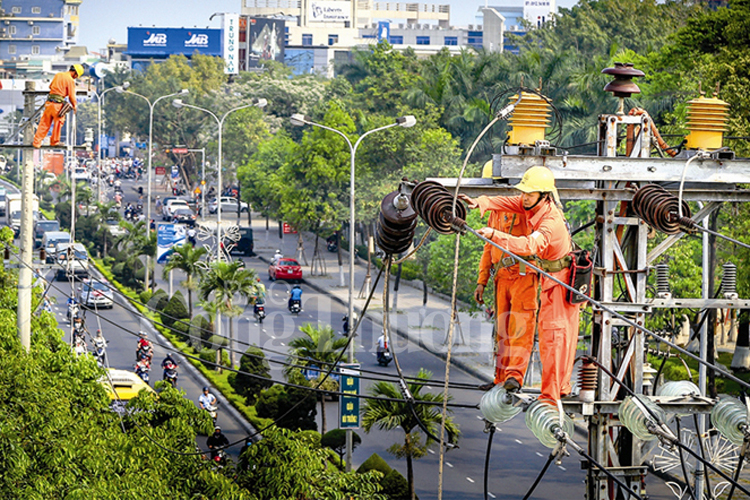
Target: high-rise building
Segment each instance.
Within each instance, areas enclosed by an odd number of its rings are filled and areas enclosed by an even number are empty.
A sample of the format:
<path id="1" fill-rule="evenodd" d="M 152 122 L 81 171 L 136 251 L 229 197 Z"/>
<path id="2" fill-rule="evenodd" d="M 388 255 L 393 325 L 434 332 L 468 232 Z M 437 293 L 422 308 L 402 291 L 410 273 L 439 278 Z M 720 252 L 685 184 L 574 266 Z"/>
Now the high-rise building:
<path id="1" fill-rule="evenodd" d="M 50 59 L 56 56 L 64 55 L 66 51 L 77 43 L 79 22 L 78 9 L 83 0 L 0 0 L 0 62 L 21 61 L 31 59 Z"/>

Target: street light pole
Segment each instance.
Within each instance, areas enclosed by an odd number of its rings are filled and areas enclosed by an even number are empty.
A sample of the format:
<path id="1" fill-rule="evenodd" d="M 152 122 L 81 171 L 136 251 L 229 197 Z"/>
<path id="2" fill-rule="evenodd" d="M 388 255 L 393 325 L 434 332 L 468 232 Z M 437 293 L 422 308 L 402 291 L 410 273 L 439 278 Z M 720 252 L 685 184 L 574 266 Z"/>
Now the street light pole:
<path id="1" fill-rule="evenodd" d="M 102 161 L 103 157 L 102 152 L 102 99 L 106 93 L 113 90 L 117 90 L 117 86 L 104 90 L 100 93 L 94 93 L 97 97 L 98 113 L 98 138 L 97 142 L 98 146 L 98 161 L 97 168 L 98 172 L 97 195 L 97 199 L 99 203 L 102 203 L 101 193 Z M 122 89 L 126 89 L 131 85 L 127 81 L 122 84 Z"/>
<path id="2" fill-rule="evenodd" d="M 362 140 L 369 134 L 397 126 L 410 127 L 417 123 L 414 116 L 409 115 L 398 118 L 394 123 L 367 131 L 361 135 L 353 146 L 347 135 L 336 129 L 314 122 L 310 118 L 300 114 L 294 114 L 291 118 L 291 123 L 298 126 L 305 125 L 310 125 L 337 133 L 345 140 L 350 150 L 350 194 L 349 207 L 350 211 L 349 232 L 349 275 L 348 298 L 348 319 L 351 333 L 356 323 L 354 319 L 354 269 L 355 247 L 354 239 L 355 231 L 355 160 L 356 152 Z M 351 472 L 352 442 L 352 430 L 347 428 L 346 439 L 346 471 Z M 354 341 L 349 341 L 348 363 L 354 363 Z"/>
<path id="3" fill-rule="evenodd" d="M 156 99 L 153 103 L 146 97 L 142 95 L 126 89 L 122 86 L 116 87 L 118 93 L 125 93 L 139 97 L 145 100 L 149 106 L 149 133 L 147 187 L 147 203 L 146 230 L 147 240 L 150 241 L 151 205 L 151 201 L 152 195 L 151 191 L 152 177 L 153 137 L 153 117 L 155 105 L 161 100 L 167 98 L 179 95 L 184 95 L 189 93 L 189 89 L 183 89 L 178 92 L 162 96 Z M 147 255 L 147 259 L 145 271 L 145 284 L 146 290 L 150 289 L 150 278 L 149 274 L 150 262 L 150 255 Z"/>
<path id="4" fill-rule="evenodd" d="M 222 181 L 223 125 L 226 118 L 233 112 L 250 107 L 257 107 L 261 108 L 265 107 L 267 103 L 266 99 L 260 98 L 251 103 L 233 108 L 229 110 L 220 118 L 210 110 L 189 104 L 184 102 L 180 99 L 173 100 L 173 105 L 178 109 L 184 107 L 190 108 L 205 112 L 211 116 L 216 120 L 218 127 L 218 177 L 217 181 L 218 185 L 217 196 L 217 249 L 216 253 L 218 262 L 223 260 L 221 232 L 221 197 Z M 230 366 L 235 367 L 235 359 L 234 338 L 230 338 Z M 217 318 L 216 325 L 217 335 L 221 336 L 221 313 L 217 310 L 216 314 Z"/>

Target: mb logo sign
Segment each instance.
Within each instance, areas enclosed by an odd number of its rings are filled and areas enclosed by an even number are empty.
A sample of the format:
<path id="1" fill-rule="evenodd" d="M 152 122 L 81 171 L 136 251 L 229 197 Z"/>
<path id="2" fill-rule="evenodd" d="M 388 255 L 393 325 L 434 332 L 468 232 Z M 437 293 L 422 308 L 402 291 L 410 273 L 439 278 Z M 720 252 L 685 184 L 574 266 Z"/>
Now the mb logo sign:
<path id="1" fill-rule="evenodd" d="M 185 42 L 185 46 L 194 47 L 198 46 L 201 47 L 207 47 L 209 42 L 209 38 L 207 34 L 192 34 L 190 38 Z"/>
<path id="2" fill-rule="evenodd" d="M 150 33 L 150 36 L 143 42 L 144 46 L 165 46 L 167 42 L 167 35 L 164 33 Z"/>

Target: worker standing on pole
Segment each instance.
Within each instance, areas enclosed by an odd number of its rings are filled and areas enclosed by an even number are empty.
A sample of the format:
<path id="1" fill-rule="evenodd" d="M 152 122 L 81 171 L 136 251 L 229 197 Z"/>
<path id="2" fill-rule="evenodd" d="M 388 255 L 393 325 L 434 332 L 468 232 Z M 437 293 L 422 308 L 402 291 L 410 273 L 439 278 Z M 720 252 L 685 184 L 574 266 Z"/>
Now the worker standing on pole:
<path id="1" fill-rule="evenodd" d="M 488 210 L 506 211 L 519 215 L 531 233 L 527 236 L 515 236 L 487 226 L 479 230 L 480 234 L 518 256 L 533 256 L 535 265 L 564 283 L 569 283 L 572 242 L 561 208 L 552 172 L 547 167 L 535 166 L 526 171 L 520 183 L 515 186 L 522 194 L 514 197 L 491 197 L 481 196 L 475 199 L 460 195 L 470 208 L 479 208 L 483 214 Z M 541 363 L 543 368 L 542 377 L 541 399 L 557 401 L 571 392 L 570 382 L 577 344 L 579 316 L 579 305 L 569 303 L 566 297 L 566 289 L 544 275 L 540 281 L 540 309 L 537 318 Z"/>
<path id="2" fill-rule="evenodd" d="M 59 144 L 62 127 L 65 121 L 65 115 L 69 109 L 77 111 L 75 79 L 84 74 L 83 65 L 75 64 L 66 72 L 57 73 L 50 84 L 50 92 L 46 102 L 44 111 L 33 140 L 33 147 L 37 148 L 41 147 L 43 141 L 52 125 L 52 134 L 50 145 L 55 146 Z M 64 101 L 67 97 L 68 102 Z"/>

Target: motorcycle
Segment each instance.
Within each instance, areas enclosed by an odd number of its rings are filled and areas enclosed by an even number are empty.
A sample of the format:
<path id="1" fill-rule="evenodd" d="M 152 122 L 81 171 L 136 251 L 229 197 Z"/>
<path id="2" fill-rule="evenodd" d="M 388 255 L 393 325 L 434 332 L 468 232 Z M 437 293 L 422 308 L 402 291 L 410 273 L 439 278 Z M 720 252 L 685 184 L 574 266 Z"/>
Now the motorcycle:
<path id="1" fill-rule="evenodd" d="M 257 303 L 254 307 L 254 314 L 255 318 L 258 323 L 262 323 L 266 316 L 265 309 L 263 305 L 258 305 Z"/>
<path id="2" fill-rule="evenodd" d="M 299 300 L 291 300 L 288 308 L 291 314 L 299 314 L 301 311 L 301 301 Z"/>
<path id="3" fill-rule="evenodd" d="M 80 356 L 86 354 L 87 350 L 85 341 L 84 339 L 79 337 L 74 339 L 74 350 L 76 354 L 76 356 Z"/>
<path id="4" fill-rule="evenodd" d="M 336 241 L 334 240 L 327 242 L 327 250 L 330 252 L 334 253 L 338 251 L 338 246 Z"/>
<path id="5" fill-rule="evenodd" d="M 173 363 L 168 363 L 164 368 L 163 376 L 163 380 L 168 381 L 173 387 L 177 387 L 177 365 Z"/>
<path id="6" fill-rule="evenodd" d="M 79 317 L 80 311 L 80 309 L 77 303 L 69 303 L 68 305 L 67 316 L 68 321 L 71 322 L 75 319 Z"/>
<path id="7" fill-rule="evenodd" d="M 378 351 L 377 354 L 377 361 L 379 365 L 386 367 L 388 366 L 392 359 L 391 353 L 387 350 L 383 351 Z"/>
<path id="8" fill-rule="evenodd" d="M 94 355 L 97 362 L 98 366 L 104 368 L 106 363 L 105 360 L 106 352 L 105 347 L 107 342 L 102 338 L 96 336 L 93 340 L 94 350 Z"/>
<path id="9" fill-rule="evenodd" d="M 145 383 L 149 384 L 149 372 L 150 368 L 148 364 L 140 360 L 135 366 L 134 371 Z"/>
<path id="10" fill-rule="evenodd" d="M 215 426 L 216 423 L 218 414 L 217 415 L 218 408 L 217 406 L 208 404 L 209 405 L 205 405 L 204 409 L 208 412 L 211 417 Z"/>
<path id="11" fill-rule="evenodd" d="M 153 356 L 153 349 L 151 345 L 143 345 L 138 347 L 136 351 L 136 361 L 145 360 L 150 366 Z"/>

